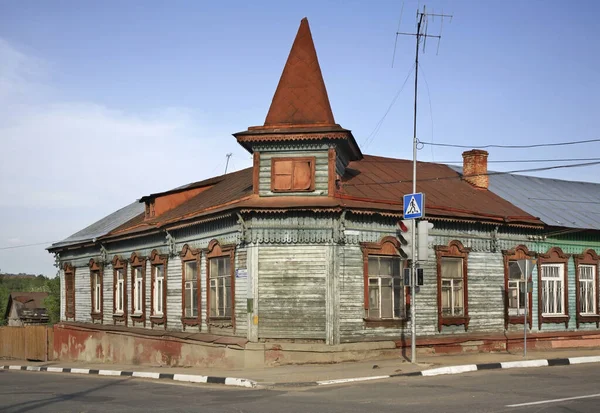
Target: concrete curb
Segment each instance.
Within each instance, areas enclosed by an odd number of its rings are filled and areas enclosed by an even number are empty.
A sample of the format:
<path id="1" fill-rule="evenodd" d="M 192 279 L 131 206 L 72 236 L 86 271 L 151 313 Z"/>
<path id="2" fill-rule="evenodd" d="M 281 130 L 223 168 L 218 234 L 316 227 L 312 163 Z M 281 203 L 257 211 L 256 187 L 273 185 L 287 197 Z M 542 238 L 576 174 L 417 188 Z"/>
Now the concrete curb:
<path id="1" fill-rule="evenodd" d="M 309 382 L 297 383 L 288 383 L 276 384 L 276 386 L 281 387 L 312 386 L 318 386 L 375 380 L 397 377 L 426 377 L 430 376 L 458 374 L 475 371 L 500 369 L 536 367 L 555 366 L 563 366 L 575 364 L 594 363 L 600 363 L 600 356 L 581 357 L 531 360 L 490 363 L 451 366 L 424 370 L 416 372 L 395 374 L 378 376 L 372 376 L 342 379 Z"/>
<path id="2" fill-rule="evenodd" d="M 142 372 L 96 369 L 77 368 L 53 367 L 5 365 L 0 367 L 0 369 L 7 370 L 46 372 L 82 374 L 105 376 L 109 376 L 132 377 L 192 383 L 223 384 L 229 386 L 233 386 L 249 388 L 254 388 L 259 387 L 255 381 L 241 378 L 208 376 L 196 375 L 167 373 L 149 372 Z"/>

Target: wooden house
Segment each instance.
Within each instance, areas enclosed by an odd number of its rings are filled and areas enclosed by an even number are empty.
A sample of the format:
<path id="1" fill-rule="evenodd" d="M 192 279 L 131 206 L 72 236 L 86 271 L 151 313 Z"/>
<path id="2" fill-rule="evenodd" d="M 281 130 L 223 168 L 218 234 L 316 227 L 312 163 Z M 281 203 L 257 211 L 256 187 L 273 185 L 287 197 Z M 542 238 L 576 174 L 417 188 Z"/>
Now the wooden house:
<path id="1" fill-rule="evenodd" d="M 182 186 L 170 191 L 148 195 L 48 249 L 57 256 L 62 286 L 61 324 L 55 328 L 55 348 L 61 359 L 199 365 L 243 366 L 332 361 L 406 355 L 410 346 L 410 293 L 401 275 L 408 258 L 399 223 L 403 214 L 402 195 L 412 192 L 412 161 L 363 154 L 352 133 L 335 122 L 307 20 L 303 18 L 264 123 L 233 135 L 254 157 L 253 167 Z M 491 351 L 517 347 L 522 344 L 523 304 L 529 301 L 532 345 L 598 343 L 598 251 L 600 239 L 594 230 L 570 250 L 547 234 L 550 228 L 543 220 L 488 189 L 488 175 L 479 173 L 487 164 L 487 153 L 475 150 L 464 153 L 464 171 L 441 164 L 418 162 L 418 191 L 426 194 L 426 217 L 434 225 L 428 260 L 422 263 L 424 283 L 416 297 L 417 350 L 421 352 Z M 531 256 L 555 269 L 545 275 L 562 274 L 563 282 L 551 286 L 565 293 L 563 301 L 550 303 L 535 289 L 542 284 L 551 290 L 544 274 L 527 296 L 519 296 L 520 274 L 515 275 L 514 260 Z M 584 279 L 586 288 L 593 288 L 592 304 L 581 318 L 573 307 Z M 592 267 L 592 286 L 581 269 L 583 265 Z"/>

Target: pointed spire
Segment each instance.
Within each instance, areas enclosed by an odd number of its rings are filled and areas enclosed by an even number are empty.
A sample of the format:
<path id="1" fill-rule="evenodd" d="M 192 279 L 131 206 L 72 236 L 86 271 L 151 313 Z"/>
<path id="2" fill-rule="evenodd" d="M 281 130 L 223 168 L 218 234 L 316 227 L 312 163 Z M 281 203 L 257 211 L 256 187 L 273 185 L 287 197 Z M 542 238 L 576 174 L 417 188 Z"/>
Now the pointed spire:
<path id="1" fill-rule="evenodd" d="M 303 18 L 285 66 L 264 124 L 265 127 L 274 127 L 320 125 L 335 125 L 334 119 L 318 60 L 307 18 Z"/>

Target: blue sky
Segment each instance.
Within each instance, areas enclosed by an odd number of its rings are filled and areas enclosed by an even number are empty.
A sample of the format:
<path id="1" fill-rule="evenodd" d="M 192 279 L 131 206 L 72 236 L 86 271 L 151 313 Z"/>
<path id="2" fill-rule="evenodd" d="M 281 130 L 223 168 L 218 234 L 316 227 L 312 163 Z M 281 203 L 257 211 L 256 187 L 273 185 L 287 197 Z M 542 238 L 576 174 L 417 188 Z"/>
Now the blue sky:
<path id="1" fill-rule="evenodd" d="M 436 41 L 430 41 L 420 63 L 418 134 L 420 141 L 475 146 L 491 144 L 535 144 L 600 138 L 597 115 L 600 111 L 600 44 L 596 43 L 599 3 L 592 1 L 389 1 L 220 1 L 101 1 L 0 1 L 0 136 L 4 160 L 0 165 L 0 271 L 54 274 L 53 259 L 42 246 L 8 249 L 2 248 L 60 240 L 141 196 L 223 173 L 226 153 L 233 153 L 230 170 L 250 166 L 250 157 L 230 134 L 262 124 L 301 18 L 308 16 L 336 121 L 353 132 L 365 153 L 411 159 L 413 82 L 410 78 L 376 135 L 372 133 L 414 65 L 414 38 L 399 37 L 392 69 L 395 36 L 402 7 L 401 31 L 413 31 L 417 6 L 426 4 L 429 11 L 453 13 L 452 23 L 445 21 L 438 55 Z M 520 150 L 490 149 L 490 160 L 585 158 L 599 156 L 600 142 L 581 145 Z M 539 176 L 600 182 L 600 166 L 537 172 Z M 417 156 L 424 161 L 460 161 L 462 150 L 425 145 Z M 492 169 L 503 171 L 557 165 L 549 163 L 489 164 Z M 440 20 L 430 21 L 429 33 L 439 33 Z"/>

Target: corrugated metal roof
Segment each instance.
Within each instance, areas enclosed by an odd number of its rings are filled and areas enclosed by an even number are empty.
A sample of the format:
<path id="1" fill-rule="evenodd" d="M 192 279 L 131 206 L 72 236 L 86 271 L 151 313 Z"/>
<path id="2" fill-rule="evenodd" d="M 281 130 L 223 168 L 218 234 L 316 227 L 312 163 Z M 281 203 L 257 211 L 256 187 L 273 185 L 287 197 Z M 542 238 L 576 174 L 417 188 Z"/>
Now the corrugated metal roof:
<path id="1" fill-rule="evenodd" d="M 137 201 L 130 204 L 107 216 L 61 241 L 53 244 L 47 249 L 51 250 L 56 248 L 93 240 L 109 233 L 116 228 L 131 220 L 137 216 L 144 213 L 145 205 Z"/>
<path id="2" fill-rule="evenodd" d="M 538 218 L 548 226 L 555 226 L 578 229 L 595 230 L 600 230 L 600 184 L 594 183 L 535 177 L 515 174 L 503 174 L 490 171 L 489 180 L 489 190 Z M 462 174 L 462 167 L 456 166 L 450 166 L 458 172 Z"/>

